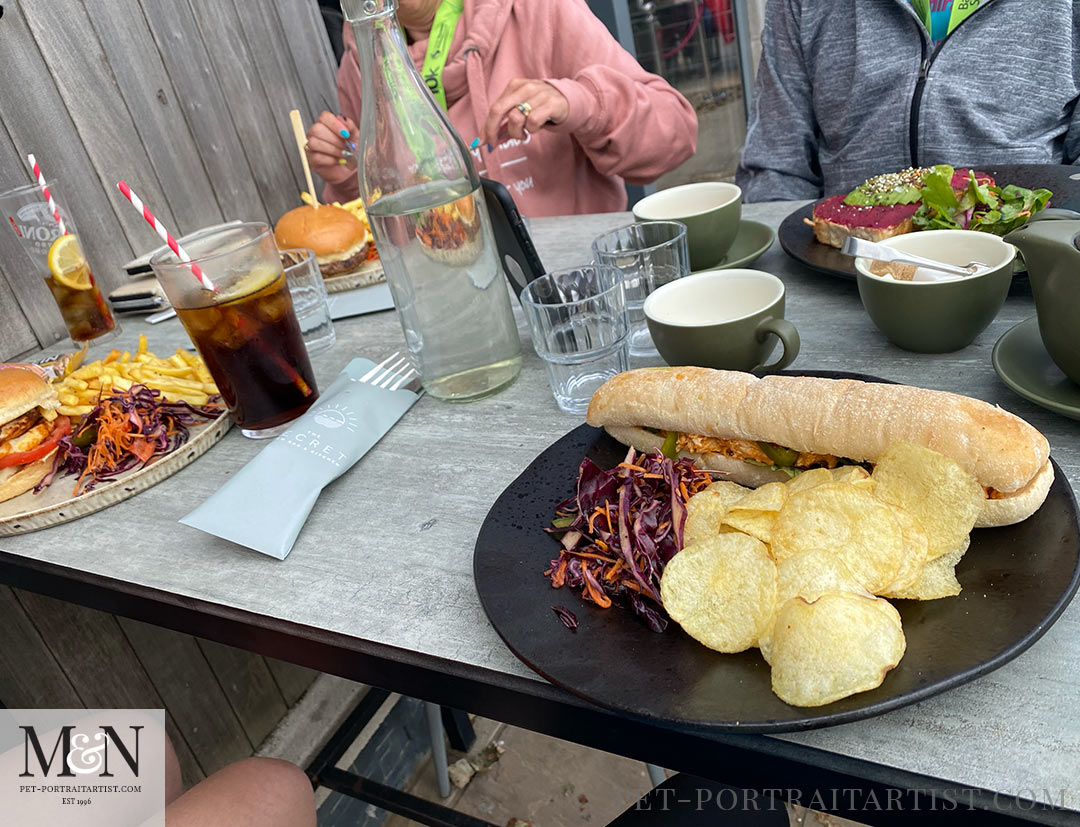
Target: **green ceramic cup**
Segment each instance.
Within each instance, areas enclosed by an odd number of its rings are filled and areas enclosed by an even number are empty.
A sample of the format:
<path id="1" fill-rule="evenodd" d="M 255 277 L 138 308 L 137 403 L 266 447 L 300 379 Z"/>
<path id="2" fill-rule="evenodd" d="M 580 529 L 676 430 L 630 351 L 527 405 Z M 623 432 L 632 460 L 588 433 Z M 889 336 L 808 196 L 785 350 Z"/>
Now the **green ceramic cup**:
<path id="1" fill-rule="evenodd" d="M 741 218 L 741 189 L 733 184 L 721 182 L 699 182 L 666 189 L 645 197 L 634 205 L 633 212 L 638 221 L 676 220 L 686 225 L 691 271 L 699 271 L 721 264 L 737 235 Z"/>
<path id="2" fill-rule="evenodd" d="M 762 271 L 743 269 L 704 271 L 666 284 L 649 295 L 643 307 L 653 341 L 664 360 L 671 366 L 689 365 L 741 371 L 775 371 L 788 366 L 798 356 L 800 340 L 796 327 L 785 319 L 785 289 L 781 279 Z M 766 365 L 778 339 L 784 348 L 779 360 Z"/>
<path id="3" fill-rule="evenodd" d="M 973 261 L 987 264 L 990 269 L 977 275 L 945 281 L 899 281 L 892 278 L 875 276 L 869 272 L 870 261 L 860 258 L 855 260 L 860 298 L 871 319 L 890 341 L 906 350 L 925 353 L 943 353 L 955 351 L 967 346 L 990 324 L 1004 303 L 1012 280 L 1015 249 L 993 234 L 964 230 L 934 230 L 916 232 L 893 237 L 883 242 L 887 246 L 948 264 L 965 265 Z"/>

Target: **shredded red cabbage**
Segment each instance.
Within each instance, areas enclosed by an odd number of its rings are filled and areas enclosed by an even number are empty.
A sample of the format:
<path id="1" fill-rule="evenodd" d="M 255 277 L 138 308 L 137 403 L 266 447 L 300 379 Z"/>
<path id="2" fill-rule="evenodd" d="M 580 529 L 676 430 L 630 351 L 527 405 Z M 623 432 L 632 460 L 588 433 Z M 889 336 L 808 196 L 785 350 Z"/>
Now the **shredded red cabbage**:
<path id="1" fill-rule="evenodd" d="M 128 391 L 114 391 L 107 397 L 101 398 L 97 406 L 85 415 L 73 432 L 61 439 L 52 470 L 34 490 L 39 491 L 49 484 L 57 474 L 79 475 L 76 494 L 92 489 L 97 483 L 110 481 L 120 474 L 138 467 L 145 467 L 157 457 L 170 453 L 186 443 L 190 435 L 189 428 L 203 421 L 217 418 L 225 409 L 216 396 L 205 406 L 195 406 L 183 401 L 168 402 L 159 390 L 134 384 Z M 131 425 L 126 437 L 138 446 L 139 455 L 126 446 L 95 444 L 104 437 L 97 433 L 102 413 L 107 406 L 118 408 Z M 96 447 L 117 459 L 87 472 L 92 452 Z"/>
<path id="2" fill-rule="evenodd" d="M 576 615 L 564 606 L 558 605 L 550 606 L 561 622 L 569 629 L 573 630 L 578 627 L 578 621 Z"/>
<path id="3" fill-rule="evenodd" d="M 667 562 L 682 548 L 687 499 L 712 483 L 710 473 L 695 468 L 691 459 L 670 459 L 659 453 L 637 455 L 631 447 L 624 461 L 606 472 L 587 457 L 580 465 L 577 483 L 577 494 L 556 506 L 556 520 L 548 532 L 558 537 L 563 548 L 545 573 L 555 589 L 565 585 L 581 590 L 582 598 L 607 609 L 614 601 L 625 604 L 654 631 L 662 633 L 667 624 L 659 592 L 660 577 Z"/>

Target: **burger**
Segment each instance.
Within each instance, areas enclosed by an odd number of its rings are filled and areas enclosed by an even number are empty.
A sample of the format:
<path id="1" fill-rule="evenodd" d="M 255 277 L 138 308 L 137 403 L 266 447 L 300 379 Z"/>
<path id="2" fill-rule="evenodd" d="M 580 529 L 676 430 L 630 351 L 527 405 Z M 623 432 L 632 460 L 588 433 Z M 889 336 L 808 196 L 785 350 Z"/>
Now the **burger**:
<path id="1" fill-rule="evenodd" d="M 351 272 L 363 265 L 368 257 L 370 239 L 366 226 L 348 210 L 330 205 L 311 206 L 305 205 L 289 211 L 280 218 L 275 228 L 275 239 L 279 249 L 308 248 L 314 252 L 323 276 L 328 277 Z"/>
<path id="2" fill-rule="evenodd" d="M 13 498 L 35 487 L 51 472 L 55 453 L 61 438 L 70 432 L 70 420 L 65 416 L 58 416 L 55 411 L 59 404 L 56 392 L 46 379 L 28 367 L 0 364 L 0 502 Z"/>

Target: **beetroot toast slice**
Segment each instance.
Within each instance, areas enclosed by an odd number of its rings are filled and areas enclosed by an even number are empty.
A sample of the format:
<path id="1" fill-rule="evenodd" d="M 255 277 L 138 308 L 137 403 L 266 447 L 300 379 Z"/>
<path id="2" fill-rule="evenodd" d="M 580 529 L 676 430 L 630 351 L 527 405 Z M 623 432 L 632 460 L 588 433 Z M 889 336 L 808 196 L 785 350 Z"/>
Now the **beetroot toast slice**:
<path id="1" fill-rule="evenodd" d="M 920 205 L 916 203 L 884 206 L 856 206 L 844 204 L 845 194 L 837 194 L 816 204 L 813 210 L 813 228 L 815 237 L 819 242 L 839 248 L 846 237 L 853 236 L 877 242 L 890 237 L 910 232 L 914 229 L 912 218 Z"/>

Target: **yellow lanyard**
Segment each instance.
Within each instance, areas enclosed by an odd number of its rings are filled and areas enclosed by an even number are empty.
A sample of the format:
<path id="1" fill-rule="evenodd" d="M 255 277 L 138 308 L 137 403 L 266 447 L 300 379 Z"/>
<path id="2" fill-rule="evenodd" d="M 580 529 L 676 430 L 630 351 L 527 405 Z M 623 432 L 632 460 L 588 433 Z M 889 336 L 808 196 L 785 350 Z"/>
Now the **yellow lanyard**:
<path id="1" fill-rule="evenodd" d="M 429 90 L 443 109 L 447 108 L 442 76 L 458 22 L 463 12 L 463 0 L 442 0 L 435 14 L 421 71 L 423 79 Z"/>

